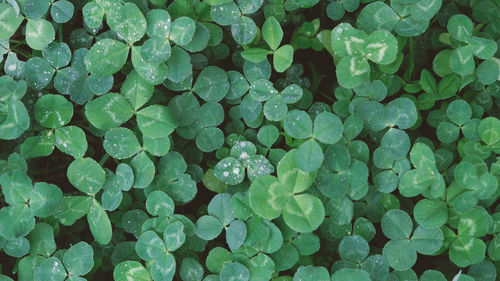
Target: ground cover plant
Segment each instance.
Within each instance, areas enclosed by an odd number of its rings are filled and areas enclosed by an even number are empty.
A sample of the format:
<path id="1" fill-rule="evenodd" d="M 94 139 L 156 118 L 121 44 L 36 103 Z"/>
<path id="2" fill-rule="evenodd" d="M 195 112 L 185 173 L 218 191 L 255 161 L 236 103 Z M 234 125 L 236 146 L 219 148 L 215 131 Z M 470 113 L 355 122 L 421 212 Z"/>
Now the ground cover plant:
<path id="1" fill-rule="evenodd" d="M 89 280 L 278 281 L 495 281 L 500 264 L 500 0 L 203 0 L 0 0 L 0 280 L 71 281 Z"/>

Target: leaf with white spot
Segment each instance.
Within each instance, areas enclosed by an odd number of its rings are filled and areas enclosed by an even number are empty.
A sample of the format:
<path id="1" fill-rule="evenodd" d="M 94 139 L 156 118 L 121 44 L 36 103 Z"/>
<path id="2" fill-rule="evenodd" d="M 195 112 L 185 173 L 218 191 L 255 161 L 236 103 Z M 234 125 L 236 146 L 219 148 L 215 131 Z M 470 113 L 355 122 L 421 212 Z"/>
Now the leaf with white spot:
<path id="1" fill-rule="evenodd" d="M 366 49 L 366 57 L 372 61 L 379 64 L 384 65 L 394 62 L 397 56 L 398 52 L 398 42 L 396 38 L 389 32 L 385 30 L 377 30 L 369 35 L 367 40 Z"/>
<path id="2" fill-rule="evenodd" d="M 106 16 L 106 21 L 110 28 L 122 39 L 126 41 L 131 44 L 138 41 L 142 38 L 146 31 L 147 25 L 146 19 L 140 9 L 133 3 L 126 3 L 123 5 L 118 2 L 112 2 L 114 3 L 113 7 Z"/>
<path id="3" fill-rule="evenodd" d="M 84 156 L 86 151 L 87 151 L 88 145 L 85 133 L 81 128 L 74 126 L 64 126 L 66 127 L 55 129 L 55 145 L 59 150 L 76 158 L 80 158 Z"/>
<path id="4" fill-rule="evenodd" d="M 368 35 L 364 31 L 358 30 L 353 27 L 348 23 L 341 23 L 335 27 L 332 31 L 331 35 L 331 39 L 332 47 L 336 54 L 342 57 L 350 56 L 355 55 L 363 55 L 365 48 Z"/>
<path id="5" fill-rule="evenodd" d="M 104 184 L 105 180 L 105 173 L 101 166 L 96 161 L 91 158 L 80 158 L 73 161 L 69 166 L 67 170 L 67 175 L 68 179 L 72 185 L 76 187 L 80 191 L 89 195 L 94 195 L 101 190 Z"/>
<path id="6" fill-rule="evenodd" d="M 186 237 L 186 235 L 184 231 L 184 225 L 181 221 L 176 221 L 166 227 L 164 233 L 163 238 L 166 247 L 169 252 L 172 252 L 176 250 L 184 244 Z"/>
<path id="7" fill-rule="evenodd" d="M 42 50 L 52 42 L 55 38 L 55 32 L 53 27 L 51 23 L 44 19 L 29 19 L 26 26 L 26 42 L 28 46 L 35 50 Z"/>
<path id="8" fill-rule="evenodd" d="M 129 47 L 124 43 L 111 39 L 107 38 L 96 42 L 86 54 L 84 60 L 87 70 L 94 75 L 103 76 L 111 75 L 116 73 L 123 67 L 127 60 L 129 51 Z"/>
<path id="9" fill-rule="evenodd" d="M 249 198 L 250 206 L 257 215 L 263 218 L 271 220 L 280 216 L 283 208 L 286 203 L 291 197 L 293 190 L 281 184 L 278 179 L 270 175 L 266 175 L 258 178 L 252 183 L 249 189 Z"/>
<path id="10" fill-rule="evenodd" d="M 149 261 L 160 257 L 165 254 L 166 250 L 165 245 L 162 239 L 153 231 L 144 231 L 140 236 L 137 241 L 135 245 L 135 249 L 139 257 L 145 261 Z"/>
<path id="11" fill-rule="evenodd" d="M 358 56 L 349 56 L 341 59 L 336 68 L 336 74 L 338 82 L 342 87 L 350 89 L 370 81 L 370 66 L 368 62 L 365 58 Z"/>
<path id="12" fill-rule="evenodd" d="M 132 280 L 137 281 L 150 281 L 151 278 L 148 272 L 140 262 L 134 261 L 125 261 L 116 265 L 113 272 L 113 276 L 114 280 L 119 281 L 128 281 Z"/>
<path id="13" fill-rule="evenodd" d="M 468 42 L 470 38 L 472 35 L 473 28 L 473 24 L 471 20 L 465 15 L 461 14 L 458 14 L 453 16 L 449 19 L 447 24 L 447 28 L 453 38 L 459 41 L 466 42 Z"/>
<path id="14" fill-rule="evenodd" d="M 16 13 L 13 7 L 6 3 L 0 3 L 0 39 L 6 39 L 12 36 L 16 31 L 22 22 L 24 18 L 17 13 Z"/>
<path id="15" fill-rule="evenodd" d="M 484 242 L 478 238 L 467 236 L 459 236 L 451 243 L 449 251 L 449 257 L 451 261 L 455 264 L 460 267 L 464 267 L 481 262 L 485 257 L 486 246 Z"/>
<path id="16" fill-rule="evenodd" d="M 293 195 L 287 202 L 283 209 L 283 219 L 288 226 L 295 231 L 303 233 L 308 233 L 317 229 L 323 221 L 325 217 L 325 210 L 321 201 L 321 200 L 314 196 L 309 194 Z"/>
<path id="17" fill-rule="evenodd" d="M 129 120 L 134 115 L 134 111 L 131 105 L 124 96 L 114 93 L 108 93 L 93 100 L 87 103 L 85 107 L 85 115 L 92 125 L 101 130 L 107 130 L 118 126 Z"/>
<path id="18" fill-rule="evenodd" d="M 145 108 L 137 112 L 137 123 L 139 128 L 144 135 L 150 137 L 155 138 L 166 137 L 170 135 L 174 130 L 177 126 L 177 122 L 174 117 L 169 108 L 165 106 L 156 104 Z"/>

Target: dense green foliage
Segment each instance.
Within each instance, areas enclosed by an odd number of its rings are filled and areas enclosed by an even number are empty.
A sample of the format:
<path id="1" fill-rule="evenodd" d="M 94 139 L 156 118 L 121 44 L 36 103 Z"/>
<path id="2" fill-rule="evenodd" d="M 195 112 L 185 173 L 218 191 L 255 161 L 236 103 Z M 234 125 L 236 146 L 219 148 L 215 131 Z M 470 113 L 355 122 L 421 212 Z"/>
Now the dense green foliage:
<path id="1" fill-rule="evenodd" d="M 115 280 L 252 281 L 496 281 L 500 261 L 500 0 L 112 0 L 0 0 L 0 280 L 47 281 Z"/>

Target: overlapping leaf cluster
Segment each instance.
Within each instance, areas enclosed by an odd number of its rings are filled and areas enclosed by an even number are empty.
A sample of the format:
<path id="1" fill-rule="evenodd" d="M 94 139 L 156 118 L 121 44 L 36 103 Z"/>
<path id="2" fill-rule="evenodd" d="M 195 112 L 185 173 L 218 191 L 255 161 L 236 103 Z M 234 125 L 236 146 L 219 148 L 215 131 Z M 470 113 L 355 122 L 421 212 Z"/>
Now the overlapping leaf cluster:
<path id="1" fill-rule="evenodd" d="M 265 280 L 370 281 L 495 281 L 500 264 L 500 3 L 496 0 L 265 0 L 56 0 L 0 0 L 0 219 L 0 280 L 113 280 L 256 281 Z"/>

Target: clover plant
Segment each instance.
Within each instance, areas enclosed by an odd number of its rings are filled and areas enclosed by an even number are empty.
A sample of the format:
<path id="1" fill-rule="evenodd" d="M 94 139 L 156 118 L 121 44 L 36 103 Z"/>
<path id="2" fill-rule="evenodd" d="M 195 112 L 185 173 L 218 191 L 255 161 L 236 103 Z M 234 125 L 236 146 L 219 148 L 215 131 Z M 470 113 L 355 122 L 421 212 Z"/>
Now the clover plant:
<path id="1" fill-rule="evenodd" d="M 498 281 L 500 255 L 500 0 L 135 0 L 0 0 L 0 281 L 162 280 L 205 281 Z"/>

